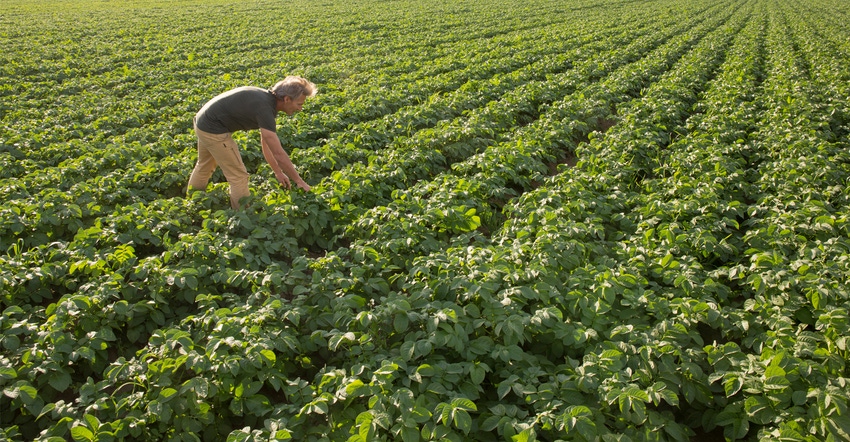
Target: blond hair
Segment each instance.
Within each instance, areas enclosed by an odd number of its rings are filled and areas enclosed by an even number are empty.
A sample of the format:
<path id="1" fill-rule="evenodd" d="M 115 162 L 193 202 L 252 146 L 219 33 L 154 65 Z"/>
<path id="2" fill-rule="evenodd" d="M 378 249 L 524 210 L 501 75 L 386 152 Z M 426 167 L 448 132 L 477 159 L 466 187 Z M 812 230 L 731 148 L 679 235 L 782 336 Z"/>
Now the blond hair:
<path id="1" fill-rule="evenodd" d="M 315 84 L 299 76 L 287 76 L 285 79 L 280 81 L 273 86 L 269 91 L 278 98 L 283 99 L 286 95 L 292 99 L 296 99 L 302 96 L 312 97 L 316 95 L 317 91 L 317 88 Z"/>

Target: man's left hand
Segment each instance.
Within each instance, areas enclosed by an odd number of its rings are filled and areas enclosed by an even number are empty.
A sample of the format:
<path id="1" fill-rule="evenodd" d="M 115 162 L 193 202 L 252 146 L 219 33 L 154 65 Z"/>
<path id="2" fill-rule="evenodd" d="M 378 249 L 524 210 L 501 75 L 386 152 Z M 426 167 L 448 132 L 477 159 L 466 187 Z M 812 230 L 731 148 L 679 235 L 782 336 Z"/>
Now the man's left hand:
<path id="1" fill-rule="evenodd" d="M 300 180 L 296 182 L 297 186 L 303 190 L 308 192 L 311 190 L 311 186 L 308 185 L 305 181 L 301 180 Z"/>

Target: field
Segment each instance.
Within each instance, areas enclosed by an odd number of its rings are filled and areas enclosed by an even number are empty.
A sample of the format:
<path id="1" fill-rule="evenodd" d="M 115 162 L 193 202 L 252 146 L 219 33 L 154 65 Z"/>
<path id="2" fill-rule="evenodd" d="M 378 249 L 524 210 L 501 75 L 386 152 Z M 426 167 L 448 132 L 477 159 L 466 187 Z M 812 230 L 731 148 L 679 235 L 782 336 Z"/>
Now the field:
<path id="1" fill-rule="evenodd" d="M 366 441 L 850 441 L 850 182 L 850 12 L 842 0 L 343 0 L 332 2 L 249 0 L 4 0 L 0 18 L 0 384 L 0 440 Z M 212 96 L 238 85 L 270 86 L 287 75 L 304 75 L 320 88 L 299 115 L 278 118 L 278 134 L 312 192 L 282 190 L 262 156 L 258 133 L 237 133 L 254 195 L 245 211 L 229 210 L 228 186 L 218 171 L 208 192 L 184 193 L 197 154 L 191 117 Z"/>

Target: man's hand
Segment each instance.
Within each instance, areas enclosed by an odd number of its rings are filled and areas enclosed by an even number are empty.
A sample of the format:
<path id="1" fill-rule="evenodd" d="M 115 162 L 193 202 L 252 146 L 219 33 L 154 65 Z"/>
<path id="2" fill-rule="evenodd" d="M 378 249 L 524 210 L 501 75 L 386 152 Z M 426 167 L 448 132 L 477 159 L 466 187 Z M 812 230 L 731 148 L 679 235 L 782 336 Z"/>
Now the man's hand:
<path id="1" fill-rule="evenodd" d="M 297 186 L 303 190 L 308 192 L 311 190 L 311 186 L 309 186 L 306 182 L 302 180 L 297 180 L 299 181 L 296 181 Z"/>
<path id="2" fill-rule="evenodd" d="M 283 187 L 287 189 L 291 189 L 291 179 L 300 188 L 308 192 L 311 188 L 299 175 L 288 155 L 282 147 L 276 133 L 270 130 L 260 128 L 263 156 L 275 172 L 276 177 Z"/>
<path id="3" fill-rule="evenodd" d="M 290 190 L 292 187 L 292 182 L 288 176 L 281 171 L 279 172 L 275 172 L 276 177 L 280 183 L 285 189 Z M 295 181 L 297 187 L 305 191 L 310 191 L 311 187 L 306 182 L 301 179 Z"/>
<path id="4" fill-rule="evenodd" d="M 285 189 L 290 189 L 291 187 L 291 183 L 289 178 L 286 174 L 281 171 L 275 171 L 275 175 L 277 179 L 280 183 Z"/>

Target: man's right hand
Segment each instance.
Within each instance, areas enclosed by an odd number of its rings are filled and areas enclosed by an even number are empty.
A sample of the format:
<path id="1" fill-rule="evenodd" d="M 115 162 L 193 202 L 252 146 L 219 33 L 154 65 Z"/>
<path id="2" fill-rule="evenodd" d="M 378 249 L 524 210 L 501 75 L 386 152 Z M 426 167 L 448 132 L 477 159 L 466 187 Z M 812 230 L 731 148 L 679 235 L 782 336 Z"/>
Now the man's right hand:
<path id="1" fill-rule="evenodd" d="M 276 178 L 277 178 L 280 183 L 284 188 L 288 190 L 291 189 L 291 182 L 289 178 L 286 174 L 281 171 L 275 171 Z"/>

